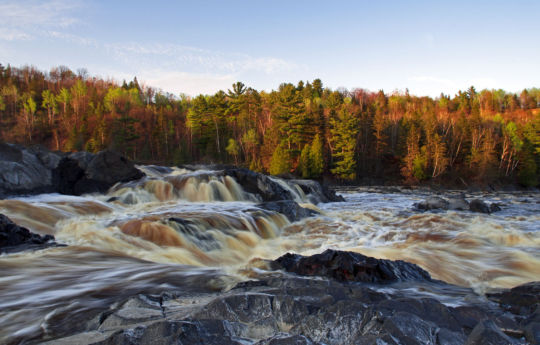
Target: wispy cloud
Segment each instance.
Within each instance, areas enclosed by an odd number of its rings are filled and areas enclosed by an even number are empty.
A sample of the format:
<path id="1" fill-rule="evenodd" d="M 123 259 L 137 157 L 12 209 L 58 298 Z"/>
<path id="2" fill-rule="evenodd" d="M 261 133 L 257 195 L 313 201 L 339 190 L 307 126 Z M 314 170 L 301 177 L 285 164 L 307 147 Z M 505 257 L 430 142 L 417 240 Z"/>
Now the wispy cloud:
<path id="1" fill-rule="evenodd" d="M 81 3 L 76 0 L 52 0 L 46 1 L 26 0 L 8 0 L 0 3 L 0 39 L 9 41 L 20 40 L 27 40 L 41 35 L 51 29 L 64 29 L 78 22 L 78 18 L 73 14 L 82 7 Z"/>
<path id="2" fill-rule="evenodd" d="M 235 73 L 249 71 L 257 71 L 269 74 L 281 71 L 285 71 L 292 70 L 298 67 L 296 64 L 274 57 L 254 57 L 246 54 L 230 53 L 215 51 L 180 45 L 155 43 L 151 44 L 131 43 L 125 43 L 121 44 L 110 44 L 106 45 L 107 49 L 114 58 L 130 66 L 138 68 L 149 66 L 155 67 L 157 61 L 162 68 L 166 67 L 174 70 L 188 67 L 192 70 L 202 73 L 214 72 L 215 73 Z"/>
<path id="3" fill-rule="evenodd" d="M 117 42 L 110 42 L 78 34 L 75 28 L 80 25 L 85 25 L 81 10 L 90 6 L 79 0 L 0 0 L 0 41 L 9 46 L 14 42 L 25 40 L 36 40 L 44 38 L 51 42 L 60 43 L 59 47 L 68 49 L 69 56 L 76 59 L 77 67 L 81 65 L 98 67 L 93 73 L 107 73 L 110 77 L 126 79 L 137 76 L 141 82 L 175 93 L 184 92 L 189 94 L 212 93 L 220 89 L 227 89 L 234 81 L 250 79 L 255 75 L 270 78 L 278 74 L 284 75 L 303 68 L 292 62 L 273 56 L 256 56 L 234 52 L 226 52 L 176 44 L 165 41 L 148 43 L 134 40 Z M 64 54 L 55 58 L 69 65 Z M 10 60 L 10 54 L 0 54 Z M 88 61 L 88 56 L 92 56 L 92 60 Z"/>
<path id="4" fill-rule="evenodd" d="M 222 89 L 230 88 L 232 83 L 239 80 L 243 80 L 245 76 L 254 74 L 271 76 L 277 73 L 287 73 L 304 67 L 288 61 L 274 57 L 256 57 L 246 54 L 221 52 L 174 44 L 162 43 L 145 44 L 133 42 L 130 43 L 105 44 L 105 52 L 140 79 L 152 86 L 177 94 L 182 92 L 192 95 L 201 94 L 210 94 Z"/>

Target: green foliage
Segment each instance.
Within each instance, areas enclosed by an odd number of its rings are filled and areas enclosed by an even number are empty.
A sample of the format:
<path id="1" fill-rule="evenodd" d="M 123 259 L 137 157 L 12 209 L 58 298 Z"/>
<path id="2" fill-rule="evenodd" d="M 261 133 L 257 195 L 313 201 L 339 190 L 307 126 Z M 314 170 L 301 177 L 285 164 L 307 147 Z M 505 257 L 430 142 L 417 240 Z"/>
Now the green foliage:
<path id="1" fill-rule="evenodd" d="M 540 88 L 525 89 L 516 94 L 499 90 L 477 90 L 473 87 L 460 91 L 453 97 L 441 94 L 439 98 L 420 97 L 397 91 L 391 93 L 324 88 L 320 79 L 281 84 L 277 90 L 259 92 L 237 81 L 229 90 L 192 98 L 182 94 L 177 96 L 148 87 L 141 87 L 136 79 L 122 84 L 74 73 L 65 67 L 54 68 L 49 74 L 24 67 L 20 69 L 11 68 L 0 77 L 0 118 L 2 140 L 25 144 L 36 143 L 59 149 L 99 151 L 107 147 L 116 148 L 133 158 L 155 163 L 228 162 L 234 156 L 235 163 L 259 171 L 268 170 L 276 174 L 289 172 L 296 165 L 298 174 L 307 178 L 318 178 L 328 171 L 337 179 L 353 180 L 358 177 L 381 176 L 397 182 L 401 177 L 409 184 L 432 178 L 442 181 L 451 176 L 483 183 L 502 178 L 532 185 L 538 182 L 540 162 Z"/>
<path id="2" fill-rule="evenodd" d="M 323 143 L 319 135 L 317 134 L 314 139 L 311 146 L 309 155 L 311 164 L 310 167 L 310 178 L 319 178 L 323 174 L 325 162 L 324 161 L 323 147 Z"/>
<path id="3" fill-rule="evenodd" d="M 335 159 L 335 167 L 330 171 L 341 179 L 348 180 L 354 180 L 356 177 L 356 165 L 357 163 L 355 158 L 356 138 L 358 134 L 358 120 L 350 107 L 343 106 L 336 115 L 336 116 L 330 119 L 332 139 L 334 149 L 333 156 Z"/>
<path id="4" fill-rule="evenodd" d="M 310 154 L 310 147 L 307 143 L 302 150 L 301 153 L 298 165 L 298 169 L 301 174 L 302 178 L 310 178 L 311 176 L 311 166 L 312 164 Z"/>
<path id="5" fill-rule="evenodd" d="M 427 162 L 425 155 L 417 155 L 413 160 L 413 164 L 412 175 L 419 181 L 421 181 L 427 179 L 428 175 L 426 174 L 425 169 Z"/>
<path id="6" fill-rule="evenodd" d="M 238 164 L 238 156 L 240 152 L 240 148 L 235 139 L 230 138 L 228 141 L 228 144 L 226 148 L 226 152 L 230 155 L 234 157 L 235 161 L 235 164 Z"/>
<path id="7" fill-rule="evenodd" d="M 518 179 L 519 183 L 525 186 L 532 187 L 537 186 L 539 182 L 538 178 L 538 174 L 537 172 L 538 168 L 531 150 L 524 150 L 521 159 L 521 164 L 518 173 Z"/>
<path id="8" fill-rule="evenodd" d="M 284 145 L 278 145 L 274 151 L 271 160 L 270 164 L 269 173 L 273 175 L 279 175 L 289 173 L 291 169 L 290 157 L 288 152 Z"/>
<path id="9" fill-rule="evenodd" d="M 0 111 L 5 111 L 6 107 L 5 103 L 2 96 L 0 94 Z"/>

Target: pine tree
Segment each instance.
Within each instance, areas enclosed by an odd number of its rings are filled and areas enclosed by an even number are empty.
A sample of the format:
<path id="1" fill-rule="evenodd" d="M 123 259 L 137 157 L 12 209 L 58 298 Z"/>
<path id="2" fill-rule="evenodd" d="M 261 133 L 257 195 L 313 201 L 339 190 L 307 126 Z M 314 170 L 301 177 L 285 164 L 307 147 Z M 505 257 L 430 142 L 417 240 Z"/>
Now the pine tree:
<path id="1" fill-rule="evenodd" d="M 310 160 L 311 164 L 310 169 L 312 179 L 313 178 L 319 178 L 323 174 L 324 170 L 324 160 L 323 147 L 323 143 L 318 133 L 316 135 L 311 145 L 310 152 Z"/>
<path id="2" fill-rule="evenodd" d="M 302 178 L 310 178 L 312 175 L 311 166 L 312 164 L 310 154 L 310 147 L 307 143 L 302 150 L 301 153 L 298 165 L 298 169 L 301 174 Z"/>
<path id="3" fill-rule="evenodd" d="M 335 117 L 330 120 L 332 138 L 334 151 L 333 155 L 335 158 L 335 167 L 330 171 L 338 177 L 345 180 L 354 180 L 356 177 L 356 162 L 355 158 L 356 138 L 358 134 L 358 120 L 353 113 L 350 106 L 344 105 Z"/>
<path id="4" fill-rule="evenodd" d="M 269 173 L 273 175 L 279 175 L 289 173 L 291 168 L 290 161 L 290 157 L 288 152 L 283 142 L 282 144 L 278 145 L 274 151 L 270 164 Z"/>

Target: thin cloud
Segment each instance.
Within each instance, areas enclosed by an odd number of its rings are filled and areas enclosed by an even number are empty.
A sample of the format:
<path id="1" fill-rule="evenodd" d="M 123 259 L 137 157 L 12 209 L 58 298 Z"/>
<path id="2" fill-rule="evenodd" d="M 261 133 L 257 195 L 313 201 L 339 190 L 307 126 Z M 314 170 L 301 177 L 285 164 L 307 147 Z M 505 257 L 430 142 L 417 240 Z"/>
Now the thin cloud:
<path id="1" fill-rule="evenodd" d="M 280 71 L 288 71 L 297 68 L 296 64 L 278 58 L 270 57 L 253 57 L 247 54 L 227 53 L 216 51 L 206 50 L 194 47 L 170 44 L 160 44 L 156 43 L 144 45 L 139 43 L 128 43 L 126 44 L 109 44 L 105 47 L 114 58 L 134 68 L 138 69 L 146 67 L 155 67 L 156 62 L 163 67 L 176 70 L 188 68 L 192 71 L 199 73 L 219 73 L 223 74 L 238 73 L 249 71 L 257 71 L 270 74 Z"/>
<path id="2" fill-rule="evenodd" d="M 77 1 L 56 0 L 46 1 L 18 1 L 9 0 L 0 3 L 0 39 L 11 41 L 16 40 L 26 40 L 40 36 L 46 31 L 53 29 L 64 29 L 71 26 L 79 21 L 74 13 L 83 6 Z"/>

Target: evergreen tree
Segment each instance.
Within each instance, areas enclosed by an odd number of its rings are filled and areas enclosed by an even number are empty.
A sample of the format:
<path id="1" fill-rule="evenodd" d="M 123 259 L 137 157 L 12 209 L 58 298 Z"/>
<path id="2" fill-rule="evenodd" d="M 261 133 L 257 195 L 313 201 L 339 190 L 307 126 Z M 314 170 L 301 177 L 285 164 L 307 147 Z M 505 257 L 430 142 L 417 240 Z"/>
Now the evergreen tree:
<path id="1" fill-rule="evenodd" d="M 356 176 L 356 162 L 355 158 L 356 138 L 358 134 L 358 120 L 354 115 L 350 106 L 343 106 L 335 117 L 330 120 L 333 148 L 333 155 L 335 158 L 335 167 L 330 171 L 338 177 L 345 180 L 354 180 Z"/>
<path id="2" fill-rule="evenodd" d="M 319 178 L 323 174 L 324 170 L 324 162 L 323 143 L 318 133 L 316 135 L 311 145 L 309 155 L 311 164 L 310 166 L 311 178 Z"/>
<path id="3" fill-rule="evenodd" d="M 279 175 L 289 173 L 291 168 L 290 157 L 285 145 L 281 144 L 275 148 L 270 164 L 269 173 L 273 175 Z"/>
<path id="4" fill-rule="evenodd" d="M 298 164 L 298 170 L 303 178 L 310 178 L 312 175 L 311 167 L 312 165 L 310 154 L 310 147 L 307 143 L 302 150 Z"/>

